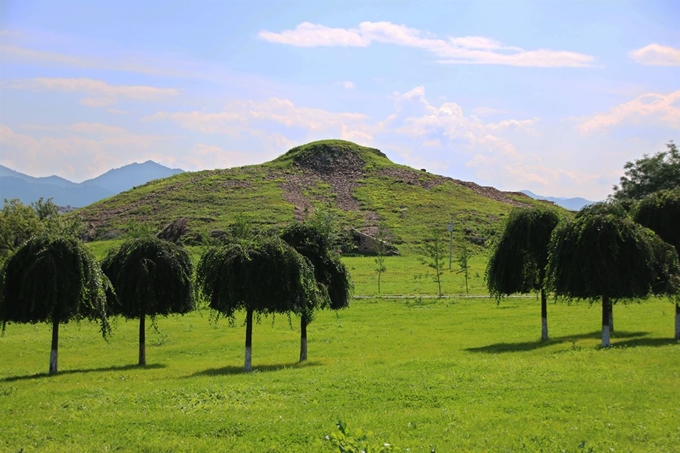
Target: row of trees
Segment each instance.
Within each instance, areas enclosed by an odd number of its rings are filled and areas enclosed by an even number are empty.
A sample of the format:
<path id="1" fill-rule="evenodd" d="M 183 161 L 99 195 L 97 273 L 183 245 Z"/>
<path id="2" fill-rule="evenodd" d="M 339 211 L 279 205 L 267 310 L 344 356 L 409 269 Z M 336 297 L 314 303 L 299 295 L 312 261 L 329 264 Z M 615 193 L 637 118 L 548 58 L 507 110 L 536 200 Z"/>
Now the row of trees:
<path id="1" fill-rule="evenodd" d="M 307 326 L 313 319 L 315 310 L 322 308 L 340 309 L 348 306 L 352 288 L 349 273 L 334 251 L 333 236 L 313 224 L 292 224 L 279 237 L 274 235 L 252 236 L 242 227 L 242 235 L 228 244 L 208 249 L 200 259 L 195 274 L 188 252 L 179 245 L 150 236 L 131 240 L 110 251 L 100 266 L 90 251 L 77 239 L 47 232 L 28 240 L 4 263 L 0 277 L 0 318 L 4 329 L 7 322 L 27 323 L 46 322 L 52 325 L 52 344 L 49 374 L 57 374 L 58 340 L 59 325 L 74 320 L 86 318 L 100 321 L 102 334 L 106 340 L 110 332 L 109 317 L 118 315 L 139 320 L 139 365 L 146 365 L 145 333 L 147 316 L 155 323 L 157 315 L 182 314 L 194 309 L 198 298 L 204 298 L 217 315 L 233 319 L 237 310 L 246 311 L 246 334 L 245 371 L 252 371 L 252 337 L 253 315 L 277 313 L 294 313 L 301 318 L 300 361 L 307 360 Z"/>
<path id="2" fill-rule="evenodd" d="M 680 340 L 680 268 L 678 261 L 680 246 L 680 176 L 669 180 L 668 175 L 680 175 L 680 155 L 671 141 L 667 151 L 626 164 L 626 172 L 610 201 L 585 207 L 572 220 L 560 219 L 556 212 L 545 208 L 521 209 L 513 210 L 507 221 L 506 228 L 488 263 L 486 275 L 489 291 L 499 299 L 505 295 L 541 291 L 542 341 L 548 340 L 546 292 L 551 290 L 556 296 L 602 301 L 602 346 L 610 346 L 610 333 L 613 329 L 613 304 L 620 300 L 645 298 L 650 295 L 675 297 L 675 338 Z"/>

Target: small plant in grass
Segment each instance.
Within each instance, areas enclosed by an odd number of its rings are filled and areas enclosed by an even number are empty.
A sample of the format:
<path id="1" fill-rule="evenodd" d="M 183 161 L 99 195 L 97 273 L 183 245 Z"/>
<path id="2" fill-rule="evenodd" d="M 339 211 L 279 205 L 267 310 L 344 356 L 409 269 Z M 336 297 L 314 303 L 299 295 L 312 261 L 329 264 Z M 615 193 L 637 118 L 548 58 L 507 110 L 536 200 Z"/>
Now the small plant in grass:
<path id="1" fill-rule="evenodd" d="M 369 442 L 369 438 L 374 435 L 372 432 L 359 429 L 349 429 L 346 423 L 340 420 L 336 424 L 338 431 L 330 434 L 326 436 L 326 440 L 330 442 L 331 447 L 333 451 L 341 453 L 377 453 L 400 452 L 404 450 L 385 442 L 382 444 Z M 430 451 L 434 453 L 434 449 Z"/>

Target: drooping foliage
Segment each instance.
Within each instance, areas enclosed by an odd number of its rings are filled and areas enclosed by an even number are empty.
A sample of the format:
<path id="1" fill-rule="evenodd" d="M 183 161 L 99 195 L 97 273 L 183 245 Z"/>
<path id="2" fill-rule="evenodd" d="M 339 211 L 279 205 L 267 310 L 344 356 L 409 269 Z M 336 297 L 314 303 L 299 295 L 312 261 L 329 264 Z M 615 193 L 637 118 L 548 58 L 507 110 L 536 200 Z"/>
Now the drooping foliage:
<path id="1" fill-rule="evenodd" d="M 210 308 L 226 317 L 233 318 L 235 311 L 242 309 L 251 309 L 260 314 L 298 312 L 301 297 L 313 298 L 316 292 L 316 287 L 311 264 L 284 242 L 276 238 L 266 238 L 258 241 L 237 243 L 218 248 L 209 249 L 202 257 L 197 267 L 197 283 L 199 291 L 207 298 Z"/>
<path id="2" fill-rule="evenodd" d="M 193 268 L 189 254 L 184 248 L 173 243 L 152 237 L 147 237 L 127 241 L 119 247 L 110 251 L 102 263 L 102 269 L 109 278 L 115 290 L 115 297 L 109 304 L 113 314 L 121 315 L 129 319 L 138 319 L 142 316 L 150 316 L 187 313 L 195 308 L 194 293 L 192 289 L 192 278 Z"/>
<path id="3" fill-rule="evenodd" d="M 333 249 L 332 236 L 325 234 L 323 230 L 311 224 L 293 223 L 283 231 L 281 238 L 299 253 L 310 260 L 314 268 L 315 279 L 322 287 L 323 302 L 323 308 L 327 307 L 335 310 L 348 307 L 351 295 L 352 285 L 351 279 L 348 271 Z"/>
<path id="4" fill-rule="evenodd" d="M 552 233 L 559 221 L 559 216 L 554 210 L 543 208 L 515 208 L 510 213 L 503 233 L 492 254 L 487 266 L 486 273 L 487 286 L 491 294 L 497 298 L 507 295 L 518 293 L 526 293 L 543 289 L 545 277 L 545 269 L 548 258 L 548 246 Z"/>
<path id="5" fill-rule="evenodd" d="M 680 187 L 673 190 L 660 191 L 650 195 L 642 199 L 634 211 L 634 218 L 637 222 L 654 231 L 666 242 L 674 246 L 677 252 L 680 253 Z"/>
<path id="6" fill-rule="evenodd" d="M 548 269 L 551 287 L 558 295 L 583 299 L 594 299 L 604 296 L 614 299 L 643 298 L 651 294 L 663 294 L 671 291 L 680 272 L 676 255 L 673 261 L 670 247 L 651 231 L 636 223 L 628 217 L 619 215 L 614 207 L 608 212 L 600 206 L 581 211 L 573 222 L 566 223 L 556 229 L 551 245 Z"/>
<path id="7" fill-rule="evenodd" d="M 111 281 L 115 291 L 107 293 L 112 313 L 122 315 L 129 319 L 139 319 L 139 365 L 146 365 L 145 317 L 149 315 L 154 323 L 156 315 L 181 314 L 186 313 L 194 308 L 194 292 L 192 286 L 193 267 L 189 255 L 184 248 L 171 242 L 148 236 L 143 238 L 133 239 L 110 251 L 102 263 L 102 269 Z"/>
<path id="8" fill-rule="evenodd" d="M 93 255 L 81 242 L 70 238 L 58 238 L 38 237 L 27 241 L 5 264 L 3 292 L 0 301 L 0 319 L 4 322 L 31 323 L 55 321 L 61 323 L 85 318 L 101 321 L 101 333 L 105 336 L 111 331 L 107 318 L 105 290 L 111 286 Z"/>
<path id="9" fill-rule="evenodd" d="M 99 321 L 102 335 L 106 338 L 110 332 L 106 309 L 106 291 L 112 289 L 109 281 L 103 273 L 92 253 L 79 241 L 71 238 L 41 236 L 30 239 L 15 252 L 3 266 L 0 287 L 0 320 L 3 324 L 3 331 L 7 322 L 26 323 L 46 322 L 52 324 L 52 344 L 49 371 L 51 375 L 57 373 L 58 355 L 58 338 L 59 324 L 86 318 Z"/>
<path id="10" fill-rule="evenodd" d="M 304 315 L 308 303 L 315 305 L 319 296 L 312 263 L 279 238 L 269 237 L 249 242 L 243 241 L 219 248 L 209 249 L 202 257 L 197 267 L 197 284 L 199 292 L 208 300 L 209 306 L 218 314 L 233 319 L 236 311 L 242 309 L 246 311 L 246 350 L 244 371 L 251 371 L 252 331 L 252 321 L 253 313 L 263 314 L 295 312 L 300 315 Z"/>
<path id="11" fill-rule="evenodd" d="M 338 254 L 333 250 L 334 238 L 332 231 L 315 223 L 296 223 L 288 226 L 281 235 L 282 239 L 308 260 L 313 266 L 319 297 L 302 300 L 303 304 L 299 310 L 301 330 L 300 362 L 307 360 L 307 325 L 313 320 L 314 312 L 317 308 L 330 308 L 336 310 L 347 307 L 351 298 L 352 282 L 348 271 L 339 258 Z"/>
<path id="12" fill-rule="evenodd" d="M 598 298 L 602 299 L 602 347 L 610 346 L 611 310 L 612 301 L 633 298 L 644 298 L 651 294 L 675 294 L 680 286 L 680 268 L 677 255 L 672 247 L 659 238 L 655 233 L 635 222 L 629 217 L 623 214 L 614 206 L 596 206 L 579 213 L 574 221 L 557 228 L 551 242 L 548 269 L 550 285 L 557 295 L 573 298 L 594 300 Z"/>

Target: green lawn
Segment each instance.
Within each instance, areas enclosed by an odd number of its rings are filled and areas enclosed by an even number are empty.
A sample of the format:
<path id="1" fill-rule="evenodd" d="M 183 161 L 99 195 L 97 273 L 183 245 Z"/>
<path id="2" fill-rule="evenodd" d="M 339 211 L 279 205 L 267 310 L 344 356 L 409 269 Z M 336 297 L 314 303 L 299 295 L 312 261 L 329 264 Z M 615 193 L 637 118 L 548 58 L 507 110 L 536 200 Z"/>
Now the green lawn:
<path id="1" fill-rule="evenodd" d="M 119 320 L 109 344 L 100 339 L 97 326 L 86 322 L 61 327 L 59 375 L 47 378 L 50 332 L 47 325 L 9 325 L 0 340 L 0 452 L 141 451 L 330 452 L 325 436 L 335 431 L 336 420 L 373 432 L 370 440 L 377 445 L 388 442 L 411 452 L 430 452 L 430 444 L 440 452 L 467 451 L 672 452 L 680 446 L 680 344 L 673 340 L 673 305 L 667 301 L 655 300 L 615 307 L 616 329 L 611 350 L 599 349 L 600 308 L 583 303 L 549 305 L 551 342 L 540 344 L 540 304 L 533 298 L 504 300 L 499 306 L 491 299 L 440 299 L 358 300 L 341 313 L 321 312 L 310 326 L 309 364 L 296 365 L 299 344 L 297 319 L 264 319 L 253 331 L 253 374 L 242 374 L 244 331 L 242 316 L 230 327 L 228 322 L 211 323 L 208 310 L 158 321 L 159 332 L 149 331 L 147 369 L 135 367 L 137 323 Z"/>

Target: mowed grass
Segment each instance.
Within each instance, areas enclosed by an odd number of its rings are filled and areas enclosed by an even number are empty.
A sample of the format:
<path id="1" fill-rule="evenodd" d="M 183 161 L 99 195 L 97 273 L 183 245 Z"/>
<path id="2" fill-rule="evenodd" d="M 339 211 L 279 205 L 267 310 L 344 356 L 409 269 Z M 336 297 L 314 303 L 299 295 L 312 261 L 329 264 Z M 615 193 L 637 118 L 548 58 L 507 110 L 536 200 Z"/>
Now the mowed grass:
<path id="1" fill-rule="evenodd" d="M 673 340 L 673 304 L 658 299 L 615 307 L 616 330 L 612 349 L 599 349 L 600 306 L 561 303 L 549 305 L 551 342 L 540 344 L 540 305 L 534 298 L 504 300 L 498 307 L 492 299 L 441 299 L 355 300 L 350 308 L 337 313 L 321 311 L 309 328 L 309 363 L 297 365 L 299 341 L 296 318 L 263 319 L 254 329 L 253 373 L 242 374 L 244 334 L 243 315 L 231 327 L 227 321 L 211 322 L 208 310 L 158 320 L 159 332 L 149 331 L 147 352 L 149 367 L 137 368 L 137 323 L 119 320 L 108 344 L 101 339 L 96 325 L 86 322 L 61 326 L 59 375 L 47 377 L 50 337 L 48 325 L 9 325 L 0 340 L 0 450 L 8 452 L 103 451 L 168 452 L 329 452 L 325 436 L 334 431 L 337 419 L 373 433 L 369 439 L 376 444 L 390 443 L 412 452 L 429 452 L 431 444 L 440 452 L 490 451 L 597 452 L 675 452 L 680 444 L 680 345 Z"/>

